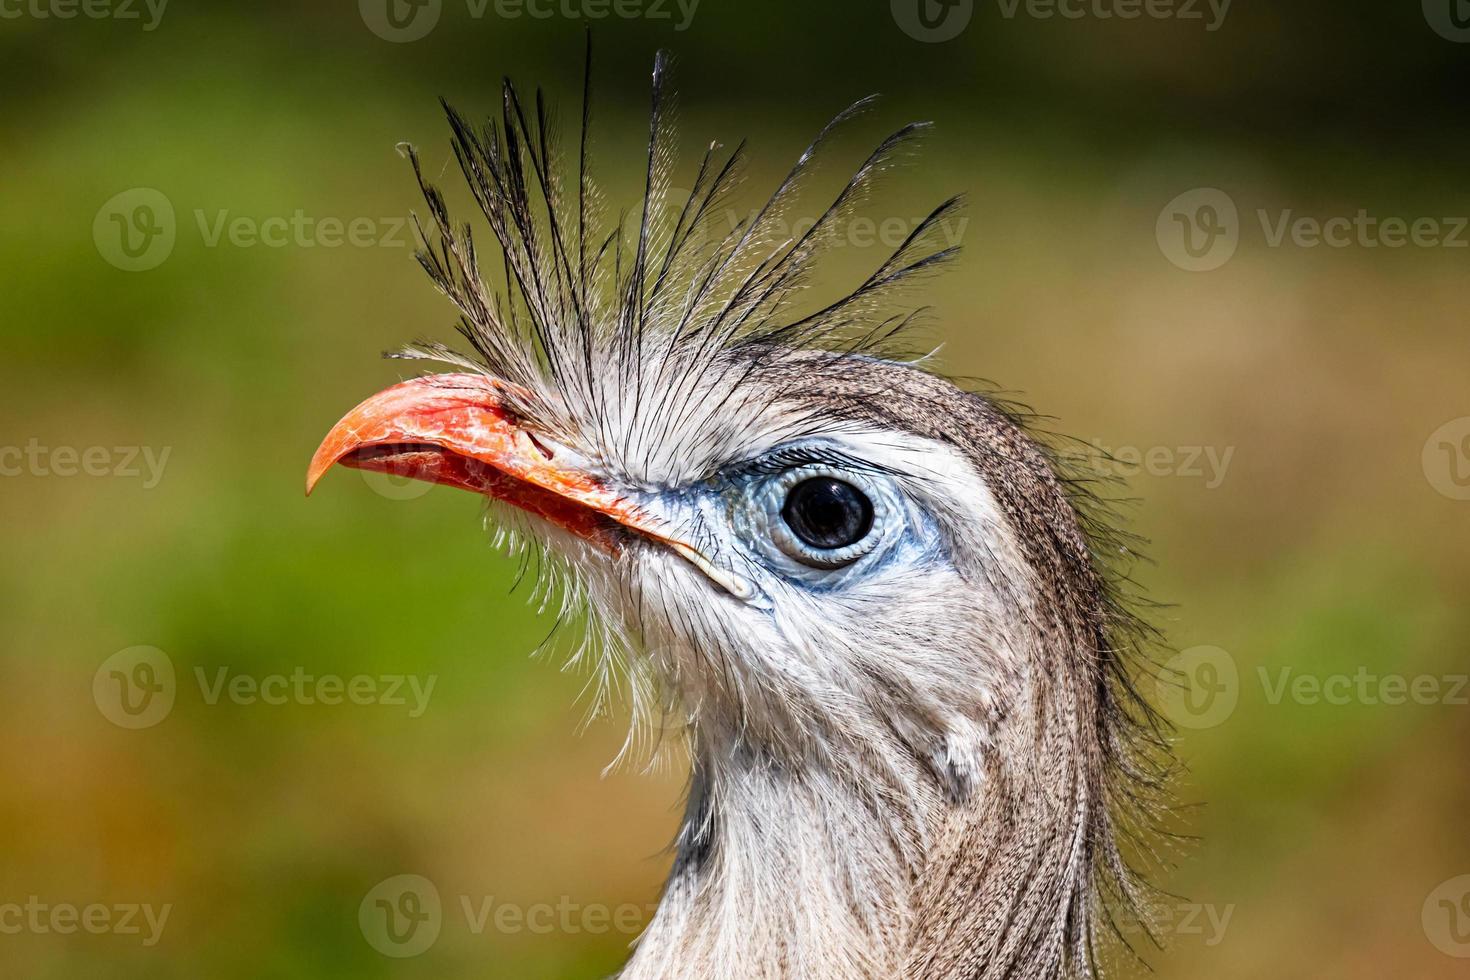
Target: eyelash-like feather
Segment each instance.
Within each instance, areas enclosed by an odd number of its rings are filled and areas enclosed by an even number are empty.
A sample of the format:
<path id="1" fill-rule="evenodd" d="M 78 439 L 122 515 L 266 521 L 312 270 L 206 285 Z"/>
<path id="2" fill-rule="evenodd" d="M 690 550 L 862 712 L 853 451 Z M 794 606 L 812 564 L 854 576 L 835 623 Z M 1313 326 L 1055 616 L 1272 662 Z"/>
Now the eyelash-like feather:
<path id="1" fill-rule="evenodd" d="M 826 466 L 838 471 L 895 476 L 903 475 L 892 469 L 876 463 L 858 458 L 831 447 L 795 445 L 778 448 L 755 459 L 738 463 L 727 469 L 726 473 L 731 476 L 748 475 L 772 475 L 809 466 Z"/>

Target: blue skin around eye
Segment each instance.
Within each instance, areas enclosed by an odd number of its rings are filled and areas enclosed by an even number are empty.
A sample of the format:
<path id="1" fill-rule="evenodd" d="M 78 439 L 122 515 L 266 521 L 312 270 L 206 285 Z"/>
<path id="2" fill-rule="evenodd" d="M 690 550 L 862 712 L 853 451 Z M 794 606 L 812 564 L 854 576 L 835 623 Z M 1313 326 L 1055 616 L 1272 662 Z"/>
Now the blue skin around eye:
<path id="1" fill-rule="evenodd" d="M 754 604 L 759 606 L 772 577 L 813 592 L 834 593 L 875 577 L 920 570 L 944 559 L 944 546 L 933 519 L 901 490 L 895 478 L 885 472 L 847 470 L 826 461 L 816 465 L 795 466 L 778 471 L 752 466 L 696 486 L 658 494 L 659 509 L 693 530 L 693 543 L 717 563 L 750 580 L 762 595 Z M 805 564 L 783 551 L 775 538 L 785 527 L 781 512 L 790 482 L 816 475 L 830 476 L 857 486 L 874 504 L 874 524 L 865 541 L 872 549 L 841 568 L 821 568 Z M 811 550 L 818 558 L 825 553 Z"/>

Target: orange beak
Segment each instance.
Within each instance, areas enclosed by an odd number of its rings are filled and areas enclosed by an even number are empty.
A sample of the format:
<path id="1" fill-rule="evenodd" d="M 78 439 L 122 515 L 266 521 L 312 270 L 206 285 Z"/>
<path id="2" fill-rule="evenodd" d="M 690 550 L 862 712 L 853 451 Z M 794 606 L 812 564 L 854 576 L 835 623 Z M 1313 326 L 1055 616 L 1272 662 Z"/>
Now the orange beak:
<path id="1" fill-rule="evenodd" d="M 530 434 L 506 407 L 507 383 L 478 374 L 443 374 L 409 380 L 378 393 L 351 410 L 328 434 L 311 461 L 305 484 L 308 496 L 333 463 L 465 489 L 514 505 L 572 533 L 614 556 L 620 553 L 629 530 L 666 545 L 733 594 L 747 599 L 750 587 L 740 579 L 712 566 L 697 550 L 661 531 L 660 524 Z"/>
<path id="2" fill-rule="evenodd" d="M 311 461 L 305 486 L 308 496 L 333 463 L 461 488 L 506 501 L 616 553 L 619 525 L 651 535 L 654 529 L 644 526 L 635 510 L 584 474 L 557 464 L 554 452 L 530 436 L 504 408 L 503 383 L 476 374 L 449 374 L 424 377 L 390 387 L 353 408 L 328 434 Z"/>

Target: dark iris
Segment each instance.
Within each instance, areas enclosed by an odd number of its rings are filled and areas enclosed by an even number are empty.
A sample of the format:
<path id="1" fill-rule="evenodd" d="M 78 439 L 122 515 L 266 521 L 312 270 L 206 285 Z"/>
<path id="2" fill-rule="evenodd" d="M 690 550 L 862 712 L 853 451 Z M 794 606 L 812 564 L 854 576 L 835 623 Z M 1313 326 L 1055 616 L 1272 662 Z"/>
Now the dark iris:
<path id="1" fill-rule="evenodd" d="M 828 550 L 843 549 L 860 541 L 872 530 L 874 515 L 872 503 L 864 494 L 849 484 L 827 477 L 818 477 L 804 481 L 790 489 L 782 510 L 782 518 L 801 541 L 814 548 Z"/>

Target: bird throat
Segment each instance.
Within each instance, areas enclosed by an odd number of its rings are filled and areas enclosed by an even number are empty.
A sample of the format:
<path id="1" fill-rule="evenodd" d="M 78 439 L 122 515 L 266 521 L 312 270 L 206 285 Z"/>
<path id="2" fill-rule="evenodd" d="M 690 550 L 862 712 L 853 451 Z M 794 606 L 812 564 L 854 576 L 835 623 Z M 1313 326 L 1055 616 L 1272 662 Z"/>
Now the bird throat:
<path id="1" fill-rule="evenodd" d="M 1069 919 L 1090 884 L 1086 868 L 1087 800 L 1076 795 L 1075 757 L 1064 751 L 1037 772 L 990 772 L 971 799 L 955 800 L 922 761 L 899 745 L 870 745 L 868 753 L 798 768 L 783 764 L 770 755 L 706 733 L 696 734 L 694 779 L 672 871 L 658 912 L 620 980 L 896 980 L 1058 980 L 1068 958 Z"/>
<path id="2" fill-rule="evenodd" d="M 712 977 L 738 977 L 744 980 L 787 980 L 791 978 L 890 978 L 899 976 L 909 917 L 905 910 L 922 865 L 927 825 L 939 815 L 919 811 L 940 801 L 901 800 L 901 789 L 843 785 L 829 773 L 796 774 L 753 756 L 731 762 L 727 755 L 718 765 L 707 759 L 697 769 L 675 863 L 658 912 L 621 980 L 707 980 Z"/>

